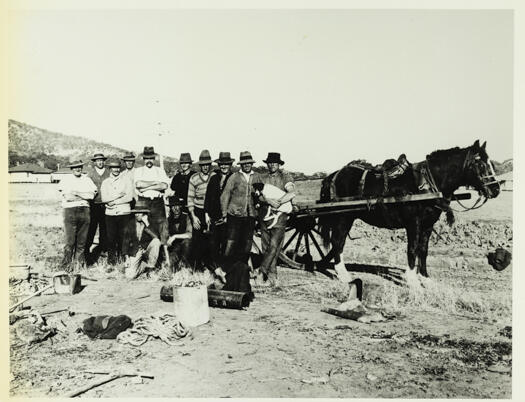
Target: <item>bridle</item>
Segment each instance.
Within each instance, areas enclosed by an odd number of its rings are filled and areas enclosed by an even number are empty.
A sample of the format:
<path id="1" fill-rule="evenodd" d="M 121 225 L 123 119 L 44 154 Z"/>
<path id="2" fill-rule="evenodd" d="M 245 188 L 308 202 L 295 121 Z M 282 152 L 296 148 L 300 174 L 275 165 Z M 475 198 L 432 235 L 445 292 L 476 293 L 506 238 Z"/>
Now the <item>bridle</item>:
<path id="1" fill-rule="evenodd" d="M 480 208 L 482 206 L 487 202 L 488 198 L 485 194 L 488 194 L 490 185 L 497 184 L 499 188 L 503 181 L 496 178 L 496 174 L 492 163 L 490 159 L 487 159 L 487 164 L 490 170 L 490 174 L 483 176 L 481 174 L 478 161 L 481 161 L 481 156 L 477 153 L 473 153 L 471 149 L 469 148 L 462 167 L 462 174 L 466 173 L 467 169 L 472 169 L 480 179 L 483 191 L 477 189 L 479 196 L 478 198 L 472 207 L 468 207 L 462 204 L 461 201 L 452 194 L 452 199 L 456 201 L 464 210 L 453 210 L 456 212 L 464 212 Z"/>

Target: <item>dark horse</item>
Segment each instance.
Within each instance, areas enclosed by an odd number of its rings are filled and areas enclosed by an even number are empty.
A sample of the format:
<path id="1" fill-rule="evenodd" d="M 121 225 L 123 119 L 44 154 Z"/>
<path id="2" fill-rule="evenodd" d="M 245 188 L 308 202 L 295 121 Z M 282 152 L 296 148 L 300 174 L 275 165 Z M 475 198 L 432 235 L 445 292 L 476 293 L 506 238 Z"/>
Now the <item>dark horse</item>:
<path id="1" fill-rule="evenodd" d="M 422 276 L 428 276 L 426 265 L 429 239 L 434 225 L 444 211 L 450 210 L 448 206 L 453 197 L 453 193 L 461 186 L 470 186 L 477 190 L 479 194 L 487 199 L 496 197 L 500 191 L 500 183 L 495 177 L 494 170 L 486 151 L 486 142 L 481 146 L 477 140 L 472 146 L 465 148 L 455 148 L 432 152 L 421 165 L 427 167 L 436 188 L 442 193 L 444 198 L 438 201 L 416 201 L 393 204 L 380 204 L 369 210 L 344 213 L 320 218 L 319 224 L 325 244 L 331 243 L 332 249 L 319 264 L 328 263 L 333 257 L 338 273 L 341 268 L 341 256 L 346 239 L 355 219 L 360 219 L 367 223 L 381 228 L 396 229 L 405 228 L 407 232 L 408 248 L 407 246 L 408 263 L 411 273 L 415 267 Z M 363 182 L 363 169 L 350 164 L 325 178 L 322 183 L 321 202 L 356 196 L 367 198 L 377 198 L 384 195 L 385 187 L 384 179 L 382 175 L 367 174 Z M 388 195 L 402 195 L 419 193 L 415 172 L 411 165 L 402 175 L 388 182 Z"/>

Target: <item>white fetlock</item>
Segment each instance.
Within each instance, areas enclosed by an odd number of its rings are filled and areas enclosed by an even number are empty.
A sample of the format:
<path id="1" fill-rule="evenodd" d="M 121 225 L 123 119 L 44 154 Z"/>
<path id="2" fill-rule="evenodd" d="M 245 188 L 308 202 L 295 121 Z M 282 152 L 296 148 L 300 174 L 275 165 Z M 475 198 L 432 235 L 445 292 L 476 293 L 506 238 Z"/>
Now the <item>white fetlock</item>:
<path id="1" fill-rule="evenodd" d="M 361 306 L 362 306 L 362 302 L 359 299 L 355 298 L 356 299 L 349 300 L 345 302 L 338 306 L 337 310 L 342 310 L 346 311 L 353 310 Z"/>
<path id="2" fill-rule="evenodd" d="M 352 279 L 345 266 L 343 262 L 336 264 L 334 268 L 340 281 L 347 283 L 351 282 Z"/>

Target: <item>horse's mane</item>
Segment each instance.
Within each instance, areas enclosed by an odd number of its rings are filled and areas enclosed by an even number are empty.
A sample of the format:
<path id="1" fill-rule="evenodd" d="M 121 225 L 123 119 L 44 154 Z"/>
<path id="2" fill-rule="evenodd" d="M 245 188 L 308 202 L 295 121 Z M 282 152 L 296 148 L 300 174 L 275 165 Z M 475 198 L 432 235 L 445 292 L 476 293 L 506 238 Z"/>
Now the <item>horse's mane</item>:
<path id="1" fill-rule="evenodd" d="M 455 147 L 453 148 L 452 148 L 444 150 L 437 150 L 432 152 L 431 154 L 427 155 L 427 158 L 436 158 L 447 157 L 451 154 L 449 153 L 454 153 L 458 151 L 462 151 L 463 149 L 459 147 Z"/>

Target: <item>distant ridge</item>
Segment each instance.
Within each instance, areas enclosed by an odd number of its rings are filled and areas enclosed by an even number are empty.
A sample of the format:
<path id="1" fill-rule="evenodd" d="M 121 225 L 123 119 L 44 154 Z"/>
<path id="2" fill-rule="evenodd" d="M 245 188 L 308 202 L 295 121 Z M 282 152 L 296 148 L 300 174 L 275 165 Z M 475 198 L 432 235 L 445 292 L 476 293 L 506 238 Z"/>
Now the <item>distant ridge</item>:
<path id="1" fill-rule="evenodd" d="M 55 170 L 60 166 L 64 166 L 72 160 L 81 159 L 85 161 L 89 161 L 91 156 L 96 152 L 101 152 L 108 156 L 113 156 L 120 157 L 129 150 L 82 137 L 62 134 L 43 129 L 21 122 L 9 118 L 8 122 L 9 166 L 12 167 L 24 163 L 34 163 L 42 167 Z M 170 169 L 177 159 L 165 156 L 164 158 L 166 170 Z M 137 164 L 141 165 L 141 160 L 138 158 Z"/>
<path id="2" fill-rule="evenodd" d="M 67 135 L 39 128 L 10 118 L 8 122 L 9 160 L 9 168 L 24 163 L 32 163 L 48 169 L 56 170 L 58 166 L 63 167 L 71 161 L 77 159 L 88 161 L 95 152 L 102 152 L 107 156 L 113 156 L 120 157 L 129 150 L 77 136 Z M 493 161 L 495 170 L 498 175 L 513 171 L 513 159 L 508 159 L 502 162 Z M 290 171 L 295 180 L 304 180 L 322 178 L 326 176 L 326 172 L 317 172 L 311 175 L 307 175 L 301 172 Z M 174 174 L 178 166 L 178 159 L 164 155 L 165 169 L 169 175 Z M 255 170 L 261 172 L 266 170 L 266 166 L 256 166 Z M 142 165 L 142 160 L 138 157 L 137 166 Z"/>

